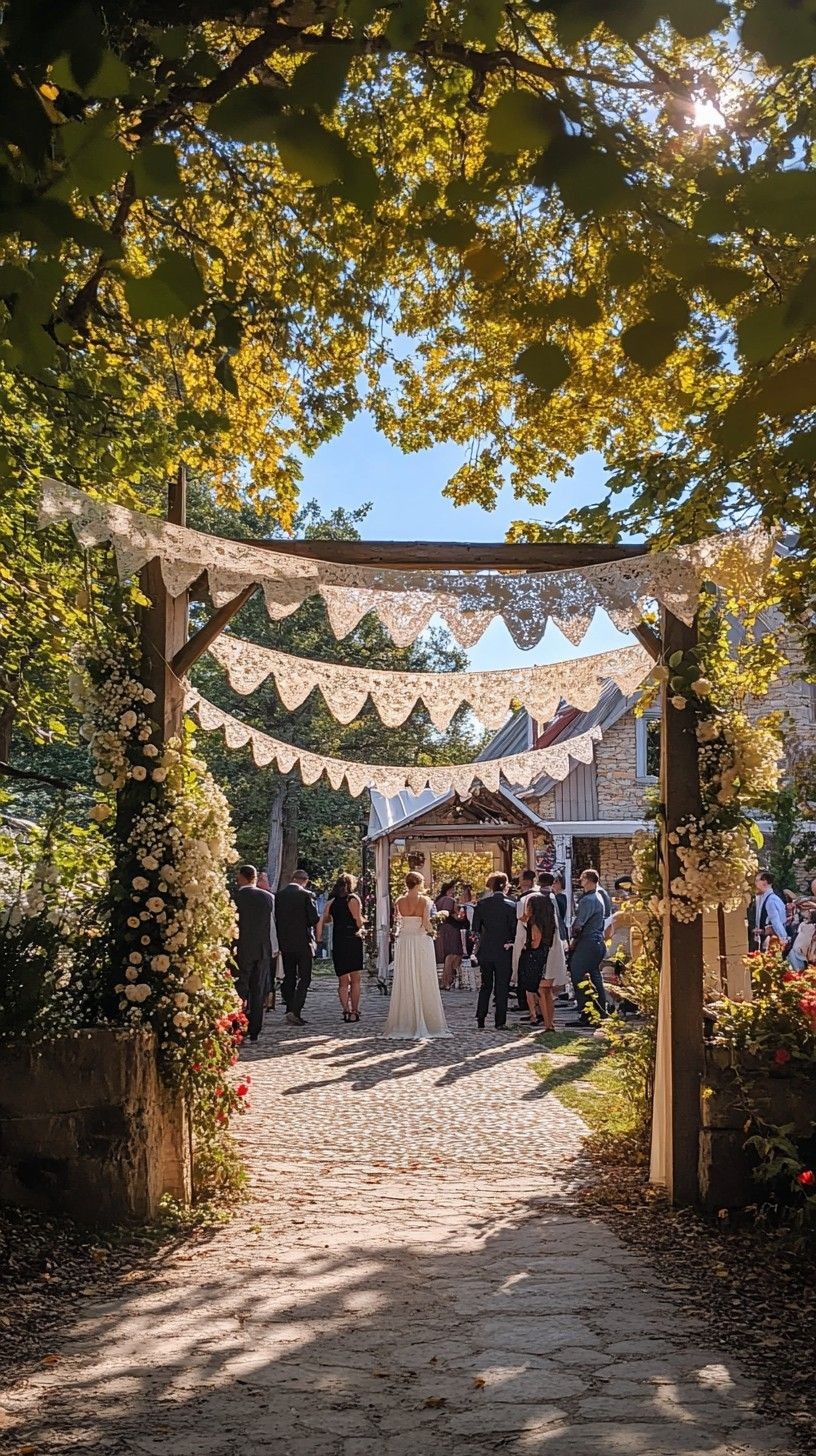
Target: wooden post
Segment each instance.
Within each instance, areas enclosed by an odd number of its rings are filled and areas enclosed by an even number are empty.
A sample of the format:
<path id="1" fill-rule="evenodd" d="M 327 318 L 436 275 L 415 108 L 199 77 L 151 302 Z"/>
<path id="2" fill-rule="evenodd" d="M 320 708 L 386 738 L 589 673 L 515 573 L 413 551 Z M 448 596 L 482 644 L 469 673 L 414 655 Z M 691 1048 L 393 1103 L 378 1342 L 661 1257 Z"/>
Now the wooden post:
<path id="1" fill-rule="evenodd" d="M 142 667 L 143 683 L 155 693 L 155 702 L 150 711 L 159 730 L 160 748 L 166 740 L 178 734 L 181 726 L 183 699 L 181 686 L 171 667 L 173 659 L 187 641 L 187 592 L 176 598 L 171 597 L 164 583 L 159 559 L 153 559 L 140 572 L 140 586 L 151 605 L 141 611 Z M 175 481 L 171 483 L 168 492 L 168 521 L 184 526 L 186 517 L 186 467 L 180 464 Z"/>
<path id="2" fill-rule="evenodd" d="M 531 828 L 526 831 L 527 862 L 529 868 L 536 872 L 536 865 L 535 831 Z"/>
<path id="3" fill-rule="evenodd" d="M 677 1205 L 696 1205 L 699 1197 L 698 1171 L 701 1081 L 703 1073 L 703 917 L 686 924 L 673 918 L 667 909 L 662 930 L 667 944 L 662 973 L 668 980 L 661 1002 L 662 1012 L 668 1019 L 666 1094 L 668 1113 L 665 1121 L 667 1186 L 670 1200 Z M 668 838 L 681 820 L 701 815 L 698 745 L 693 714 L 689 709 L 678 710 L 671 703 L 672 689 L 665 683 L 662 689 L 661 750 L 661 795 L 665 811 L 662 850 L 664 900 L 668 906 L 670 882 L 679 871 L 676 850 Z M 663 609 L 663 645 L 666 664 L 675 652 L 687 653 L 697 645 L 697 622 L 689 627 Z"/>

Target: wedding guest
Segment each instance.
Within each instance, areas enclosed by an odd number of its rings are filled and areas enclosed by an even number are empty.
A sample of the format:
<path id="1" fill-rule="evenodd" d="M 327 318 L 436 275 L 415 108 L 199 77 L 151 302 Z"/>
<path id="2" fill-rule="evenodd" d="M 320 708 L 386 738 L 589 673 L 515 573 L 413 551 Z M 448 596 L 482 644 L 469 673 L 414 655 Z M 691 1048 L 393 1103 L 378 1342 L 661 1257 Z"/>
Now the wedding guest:
<path id="1" fill-rule="evenodd" d="M 568 939 L 565 917 L 566 903 L 566 895 L 559 897 L 555 892 L 556 877 L 548 872 L 542 872 L 538 877 L 538 886 L 541 893 L 552 895 L 555 905 L 559 935 L 562 942 Z M 562 912 L 560 901 L 562 898 L 564 908 Z"/>
<path id="2" fill-rule="evenodd" d="M 333 927 L 333 954 L 334 968 L 338 981 L 338 993 L 345 1022 L 357 1022 L 361 1019 L 359 1008 L 364 951 L 362 902 L 355 892 L 356 882 L 350 874 L 339 874 L 317 927 L 316 940 L 321 941 L 325 925 L 330 922 Z"/>
<path id="3" fill-rule="evenodd" d="M 530 1012 L 530 1025 L 542 1025 L 545 1032 L 555 1032 L 555 991 L 566 983 L 566 961 L 557 922 L 557 907 L 553 896 L 548 892 L 527 895 L 524 912 L 526 942 L 519 965 L 519 982 L 523 986 Z"/>
<path id="4" fill-rule="evenodd" d="M 308 889 L 309 877 L 305 870 L 297 869 L 289 884 L 279 890 L 275 901 L 277 934 L 283 962 L 284 974 L 282 992 L 287 1009 L 286 1023 L 299 1026 L 306 1024 L 302 1012 L 311 979 L 316 942 L 314 933 L 318 918 L 314 897 Z"/>
<path id="5" fill-rule="evenodd" d="M 595 869 L 587 869 L 580 876 L 582 895 L 573 921 L 570 946 L 570 975 L 576 995 L 579 1018 L 567 1025 L 586 1026 L 593 1022 L 587 1008 L 593 1003 L 601 1017 L 607 1016 L 606 997 L 601 967 L 605 952 L 604 925 L 606 918 L 606 906 L 599 889 L 599 876 Z M 587 981 L 591 989 L 587 991 Z"/>
<path id="6" fill-rule="evenodd" d="M 276 1001 L 276 975 L 279 952 L 274 917 L 273 913 L 271 920 L 271 930 L 272 948 L 271 961 L 267 982 L 264 1003 L 264 1009 L 267 1011 L 275 1009 Z M 271 893 L 271 887 L 266 870 L 260 870 L 257 876 L 257 888 Z"/>
<path id="7" fill-rule="evenodd" d="M 512 984 L 516 984 L 519 1009 L 523 1011 L 528 1004 L 526 994 L 518 974 L 521 957 L 527 943 L 527 924 L 525 918 L 525 911 L 528 899 L 536 888 L 536 877 L 534 869 L 526 868 L 521 873 L 519 883 L 520 894 L 516 904 L 517 921 L 512 954 Z"/>
<path id="8" fill-rule="evenodd" d="M 764 952 L 768 949 L 772 938 L 776 938 L 782 948 L 786 948 L 788 943 L 785 901 L 775 892 L 773 874 L 767 870 L 759 870 L 755 883 L 756 893 L 753 919 L 755 948 Z"/>
<path id="9" fill-rule="evenodd" d="M 567 918 L 567 909 L 568 905 L 564 877 L 557 871 L 553 876 L 553 881 L 552 890 L 555 897 L 562 923 L 566 926 Z"/>
<path id="10" fill-rule="evenodd" d="M 487 879 L 487 895 L 478 902 L 474 914 L 473 926 L 474 934 L 479 938 L 477 958 L 481 971 L 481 983 L 477 1005 L 477 1026 L 483 1030 L 495 985 L 495 1026 L 501 1030 L 506 1024 L 508 994 L 512 969 L 512 950 L 516 929 L 516 905 L 507 895 L 507 875 L 497 872 Z"/>
<path id="11" fill-rule="evenodd" d="M 238 972 L 236 988 L 244 1003 L 248 1020 L 248 1034 L 251 1042 L 257 1042 L 263 1023 L 265 1005 L 271 974 L 273 947 L 277 952 L 277 943 L 274 939 L 275 897 L 267 890 L 259 888 L 257 871 L 254 865 L 244 864 L 237 871 L 237 889 L 236 900 L 238 924 L 237 958 Z"/>
<path id="12" fill-rule="evenodd" d="M 446 916 L 441 925 L 435 942 L 437 963 L 442 965 L 442 990 L 449 990 L 455 982 L 460 968 L 462 957 L 462 949 L 461 934 L 463 921 L 452 893 L 456 882 L 452 880 L 442 884 L 440 893 L 435 902 L 435 909 Z"/>

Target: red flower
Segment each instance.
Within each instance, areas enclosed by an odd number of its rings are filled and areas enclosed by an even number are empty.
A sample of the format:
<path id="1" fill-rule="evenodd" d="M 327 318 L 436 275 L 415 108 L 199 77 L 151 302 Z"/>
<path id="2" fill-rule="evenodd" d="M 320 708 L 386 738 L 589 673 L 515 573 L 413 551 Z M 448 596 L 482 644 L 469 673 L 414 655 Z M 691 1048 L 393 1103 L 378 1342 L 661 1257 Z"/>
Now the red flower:
<path id="1" fill-rule="evenodd" d="M 788 983 L 801 979 L 801 973 L 794 970 L 787 970 L 782 977 L 783 982 Z"/>
<path id="2" fill-rule="evenodd" d="M 787 1048 L 781 1047 L 775 1051 L 773 1058 L 774 1062 L 778 1065 L 783 1065 L 790 1061 L 791 1057 L 790 1051 Z"/>
<path id="3" fill-rule="evenodd" d="M 194 1073 L 198 1073 L 201 1069 L 201 1063 L 197 1062 L 191 1064 L 191 1069 Z"/>
<path id="4" fill-rule="evenodd" d="M 805 1169 L 797 1177 L 797 1182 L 800 1186 L 807 1187 L 812 1187 L 816 1182 L 816 1173 L 810 1169 Z"/>
<path id="5" fill-rule="evenodd" d="M 215 1087 L 215 1096 L 219 1097 L 223 1096 L 224 1092 L 224 1087 Z"/>
<path id="6" fill-rule="evenodd" d="M 227 1116 L 223 1113 L 219 1112 L 216 1117 L 216 1122 L 220 1125 L 225 1125 L 228 1120 Z"/>
<path id="7" fill-rule="evenodd" d="M 239 1097 L 245 1097 L 249 1091 L 248 1086 L 244 1083 L 240 1083 L 236 1089 L 236 1092 Z"/>

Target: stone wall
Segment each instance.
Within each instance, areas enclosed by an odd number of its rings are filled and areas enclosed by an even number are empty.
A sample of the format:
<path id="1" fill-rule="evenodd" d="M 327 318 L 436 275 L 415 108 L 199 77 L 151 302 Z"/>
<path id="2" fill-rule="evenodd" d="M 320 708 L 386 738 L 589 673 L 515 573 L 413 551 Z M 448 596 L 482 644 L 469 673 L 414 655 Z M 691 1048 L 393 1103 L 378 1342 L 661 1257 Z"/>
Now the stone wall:
<path id="1" fill-rule="evenodd" d="M 159 1077 L 154 1034 L 124 1032 L 97 1028 L 35 1044 L 5 1042 L 0 1053 L 0 1202 L 66 1215 L 80 1222 L 106 1225 L 131 1221 L 148 1221 L 155 1217 L 162 1193 L 170 1192 L 181 1201 L 190 1201 L 190 1130 L 182 1102 L 168 1090 Z"/>
<path id="2" fill-rule="evenodd" d="M 762 1190 L 752 1176 L 753 1161 L 750 1151 L 745 1149 L 748 1106 L 740 1089 L 730 1048 L 707 1045 L 704 1078 L 701 1099 L 701 1125 L 699 1145 L 699 1170 L 701 1203 L 705 1212 L 714 1213 L 721 1209 L 745 1207 L 758 1201 Z M 743 1076 L 749 1076 L 750 1104 L 767 1123 L 774 1125 L 790 1124 L 794 1136 L 808 1136 L 816 1119 L 816 1081 L 802 1077 L 772 1074 L 743 1062 Z"/>
<path id="3" fill-rule="evenodd" d="M 636 718 L 631 710 L 606 730 L 595 751 L 598 797 L 598 819 L 642 819 L 644 811 L 644 793 L 647 783 L 637 778 L 636 767 Z"/>
<path id="4" fill-rule="evenodd" d="M 614 838 L 604 838 L 599 841 L 599 870 L 604 887 L 612 894 L 616 878 L 632 875 L 633 863 L 631 849 L 631 841 L 625 837 Z"/>

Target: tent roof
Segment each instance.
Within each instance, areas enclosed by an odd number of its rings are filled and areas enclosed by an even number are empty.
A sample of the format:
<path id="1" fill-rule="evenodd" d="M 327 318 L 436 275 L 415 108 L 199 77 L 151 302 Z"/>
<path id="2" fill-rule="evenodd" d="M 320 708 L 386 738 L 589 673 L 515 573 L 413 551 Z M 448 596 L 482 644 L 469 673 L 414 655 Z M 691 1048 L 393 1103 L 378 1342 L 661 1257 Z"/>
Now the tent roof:
<path id="1" fill-rule="evenodd" d="M 417 794 L 405 789 L 389 799 L 375 790 L 371 790 L 371 808 L 367 837 L 371 842 L 387 834 L 392 835 L 399 833 L 420 819 L 428 819 L 435 810 L 440 810 L 457 797 L 452 791 L 438 795 L 428 788 Z M 508 810 L 508 817 L 521 821 L 524 827 L 546 829 L 546 823 L 505 784 L 501 784 L 497 791 L 490 790 L 491 798 L 501 800 Z M 467 803 L 478 799 L 480 790 L 478 783 L 461 802 Z M 491 826 L 486 820 L 483 833 L 489 835 Z M 479 825 L 474 823 L 474 835 L 479 833 Z M 444 822 L 439 829 L 444 833 Z"/>

